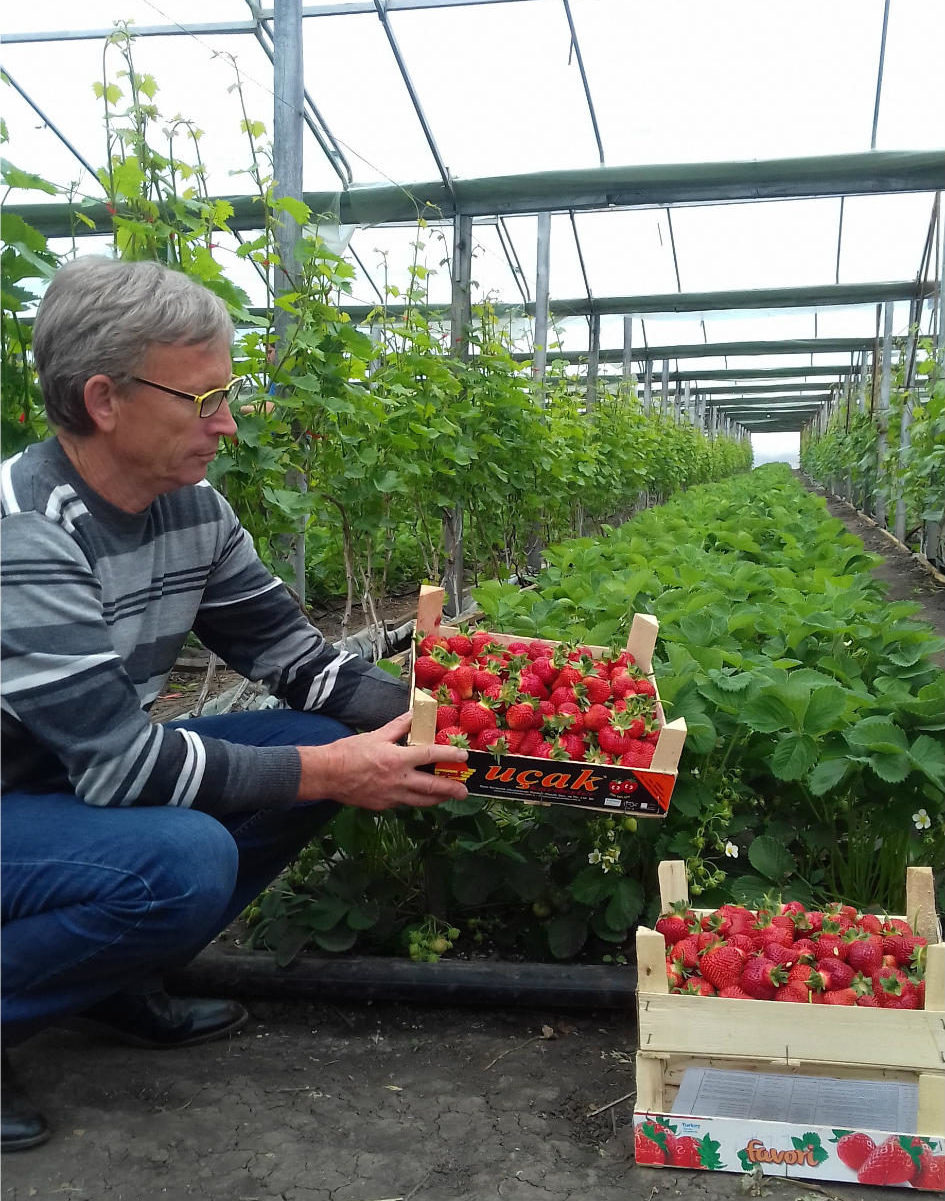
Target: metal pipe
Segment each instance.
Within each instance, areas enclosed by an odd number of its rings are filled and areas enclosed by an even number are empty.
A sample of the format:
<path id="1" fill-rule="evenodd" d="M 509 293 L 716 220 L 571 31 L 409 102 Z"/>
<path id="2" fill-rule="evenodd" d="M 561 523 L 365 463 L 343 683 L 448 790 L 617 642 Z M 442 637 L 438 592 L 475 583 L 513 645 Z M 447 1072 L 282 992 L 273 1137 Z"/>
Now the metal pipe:
<path id="1" fill-rule="evenodd" d="M 96 171 L 44 112 L 38 106 L 5 68 L 0 67 L 3 75 L 15 90 L 33 110 L 50 130 L 70 152 L 95 181 L 101 185 Z M 10 40 L 5 37 L 5 41 Z"/>
<path id="2" fill-rule="evenodd" d="M 303 197 L 314 212 L 338 211 L 342 224 L 415 223 L 418 207 L 448 220 L 458 210 L 475 217 L 556 211 L 660 207 L 677 204 L 868 194 L 940 190 L 945 161 L 945 150 L 927 151 L 873 151 L 860 154 L 743 162 L 606 167 L 472 179 L 372 185 L 342 193 L 319 192 Z M 229 227 L 259 228 L 259 212 L 254 196 L 221 196 L 235 209 Z M 58 206 L 47 206 L 47 221 L 54 220 Z"/>
<path id="3" fill-rule="evenodd" d="M 532 374 L 539 386 L 540 396 L 544 395 L 544 382 L 547 359 L 549 320 L 550 244 L 551 222 L 550 213 L 543 213 L 538 216 L 537 241 L 536 296 L 535 309 L 534 353 Z"/>
<path id="4" fill-rule="evenodd" d="M 375 0 L 375 10 L 382 25 L 392 53 L 404 83 L 444 186 L 455 203 L 456 199 L 453 183 L 448 169 L 443 161 L 408 71 L 404 60 L 387 16 L 386 7 L 386 0 Z"/>
<path id="5" fill-rule="evenodd" d="M 570 31 L 571 45 L 574 50 L 592 124 L 594 135 L 597 144 L 600 165 L 605 166 L 605 156 L 588 80 L 584 66 L 570 5 L 569 0 L 563 0 L 564 8 Z"/>
<path id="6" fill-rule="evenodd" d="M 301 200 L 303 171 L 302 131 L 303 83 L 301 21 L 301 0 L 277 0 L 273 39 L 274 97 L 273 149 L 274 196 Z M 297 285 L 291 274 L 296 267 L 295 252 L 301 233 L 299 225 L 287 211 L 276 214 L 275 231 L 280 261 L 275 273 L 275 291 L 277 296 L 294 291 Z M 292 557 L 298 601 L 304 608 L 306 596 L 305 565 L 305 524 L 303 519 L 292 543 Z M 285 343 L 291 316 L 278 304 L 274 311 L 274 325 L 278 344 Z M 296 471 L 287 482 L 301 492 L 307 490 L 307 481 L 302 473 Z"/>
<path id="7" fill-rule="evenodd" d="M 890 4 L 890 0 L 885 0 L 883 18 L 879 59 L 870 146 L 875 151 L 882 86 L 886 43 Z"/>

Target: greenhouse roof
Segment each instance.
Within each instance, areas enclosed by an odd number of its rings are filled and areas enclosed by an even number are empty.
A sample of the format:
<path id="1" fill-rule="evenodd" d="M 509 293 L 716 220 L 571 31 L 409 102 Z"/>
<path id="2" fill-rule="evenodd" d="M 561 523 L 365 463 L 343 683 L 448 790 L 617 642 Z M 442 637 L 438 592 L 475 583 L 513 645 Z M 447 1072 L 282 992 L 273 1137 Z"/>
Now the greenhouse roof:
<path id="1" fill-rule="evenodd" d="M 808 383 L 818 397 L 883 336 L 879 304 L 891 303 L 893 335 L 904 338 L 917 311 L 924 331 L 940 330 L 938 293 L 944 238 L 935 220 L 945 173 L 945 94 L 921 68 L 922 49 L 945 43 L 945 7 L 936 0 L 798 0 L 634 3 L 618 0 L 341 0 L 302 7 L 305 102 L 302 184 L 314 211 L 334 213 L 355 265 L 353 314 L 366 314 L 388 282 L 405 283 L 421 213 L 431 306 L 450 305 L 451 216 L 456 210 L 473 217 L 473 299 L 489 299 L 505 311 L 524 355 L 533 336 L 540 212 L 551 212 L 549 286 L 554 337 L 566 362 L 587 358 L 590 327 L 599 320 L 602 371 L 622 362 L 629 316 L 634 367 L 670 358 L 669 376 L 708 390 L 734 370 L 733 401 L 764 400 L 751 427 L 800 428 L 810 410 L 777 395 L 752 393 L 773 370 L 810 368 Z M 92 88 L 104 78 L 119 83 L 123 62 L 106 40 L 116 16 L 133 23 L 135 67 L 157 80 L 155 103 L 166 122 L 179 114 L 204 130 L 200 143 L 210 194 L 233 197 L 251 192 L 244 115 L 273 129 L 277 87 L 272 62 L 273 9 L 235 0 L 204 0 L 197 10 L 189 0 L 86 0 L 77 30 L 75 5 L 49 0 L 41 6 L 8 6 L 4 16 L 6 156 L 19 167 L 75 189 L 92 203 L 104 198 L 92 168 L 106 161 L 101 105 Z M 220 253 L 233 252 L 231 277 L 258 299 L 258 281 L 224 236 Z M 252 225 L 250 202 L 237 201 L 238 225 Z M 8 204 L 36 201 L 32 192 L 9 195 Z"/>

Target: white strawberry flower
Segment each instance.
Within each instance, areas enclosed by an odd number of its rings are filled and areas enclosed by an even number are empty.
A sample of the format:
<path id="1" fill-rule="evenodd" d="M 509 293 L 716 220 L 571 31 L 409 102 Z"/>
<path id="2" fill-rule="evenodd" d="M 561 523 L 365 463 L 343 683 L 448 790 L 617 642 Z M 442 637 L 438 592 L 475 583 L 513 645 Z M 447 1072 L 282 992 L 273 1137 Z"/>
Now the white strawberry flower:
<path id="1" fill-rule="evenodd" d="M 738 846 L 729 840 L 726 843 L 724 848 L 725 854 L 728 857 L 737 859 L 739 854 Z"/>
<path id="2" fill-rule="evenodd" d="M 929 829 L 931 825 L 931 820 L 925 808 L 921 808 L 916 812 L 912 814 L 912 819 L 917 830 Z"/>
<path id="3" fill-rule="evenodd" d="M 600 863 L 602 858 L 600 850 L 594 849 L 588 855 L 588 863 L 594 865 Z"/>

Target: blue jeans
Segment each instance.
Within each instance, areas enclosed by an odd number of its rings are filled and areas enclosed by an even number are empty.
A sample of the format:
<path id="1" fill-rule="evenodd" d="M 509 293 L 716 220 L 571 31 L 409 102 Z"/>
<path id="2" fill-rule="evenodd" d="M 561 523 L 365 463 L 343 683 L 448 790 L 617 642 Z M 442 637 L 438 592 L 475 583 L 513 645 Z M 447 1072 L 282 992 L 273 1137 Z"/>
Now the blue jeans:
<path id="1" fill-rule="evenodd" d="M 221 931 L 264 889 L 338 810 L 335 802 L 321 801 L 285 809 L 249 811 L 216 818 L 206 813 L 172 807 L 99 808 L 82 803 L 73 793 L 35 794 L 8 792 L 0 803 L 2 910 L 2 1021 L 4 1042 L 8 1046 L 125 988 L 140 989 L 143 979 L 187 962 Z M 326 744 L 351 734 L 350 729 L 330 718 L 287 710 L 262 710 L 166 723 L 232 742 L 258 746 Z"/>

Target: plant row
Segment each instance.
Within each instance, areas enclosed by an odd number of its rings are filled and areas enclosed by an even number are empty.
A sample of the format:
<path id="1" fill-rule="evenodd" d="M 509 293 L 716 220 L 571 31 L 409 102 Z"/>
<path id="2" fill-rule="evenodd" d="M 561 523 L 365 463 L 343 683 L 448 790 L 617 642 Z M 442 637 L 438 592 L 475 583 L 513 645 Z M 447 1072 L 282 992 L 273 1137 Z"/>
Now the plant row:
<path id="1" fill-rule="evenodd" d="M 893 371 L 889 410 L 880 413 L 874 404 L 867 408 L 864 402 L 834 409 L 823 432 L 808 430 L 801 441 L 801 466 L 805 472 L 822 486 L 841 494 L 870 514 L 884 513 L 891 529 L 899 505 L 902 511 L 902 528 L 908 543 L 937 561 L 945 558 L 940 529 L 945 523 L 945 498 L 941 482 L 945 476 L 945 361 L 941 350 L 936 351 L 930 339 L 918 339 L 914 381 L 907 386 L 908 352 L 902 354 Z M 868 379 L 864 389 L 870 392 L 872 381 Z M 929 525 L 934 533 L 929 539 Z"/>
<path id="2" fill-rule="evenodd" d="M 481 949 L 536 958 L 587 955 L 619 961 L 636 921 L 659 912 L 656 863 L 671 856 L 685 858 L 692 890 L 708 906 L 734 901 L 756 905 L 772 891 L 807 904 L 839 898 L 864 910 L 902 913 L 905 864 L 940 864 L 945 856 L 945 759 L 938 736 L 945 718 L 945 676 L 929 658 L 943 647 L 909 603 L 889 604 L 869 570 L 878 561 L 781 467 L 770 466 L 721 484 L 702 486 L 605 534 L 551 547 L 548 567 L 533 590 L 490 581 L 477 590 L 483 626 L 523 638 L 623 647 L 633 611 L 651 611 L 659 617 L 661 634 L 655 671 L 667 717 L 685 716 L 690 730 L 667 819 L 656 822 L 486 801 L 476 796 L 429 811 L 379 817 L 346 811 L 252 912 L 257 939 L 288 958 L 308 943 L 330 950 L 409 948 L 427 958 L 449 941 L 453 955 Z"/>

